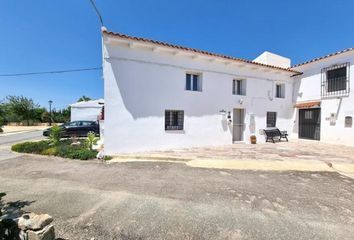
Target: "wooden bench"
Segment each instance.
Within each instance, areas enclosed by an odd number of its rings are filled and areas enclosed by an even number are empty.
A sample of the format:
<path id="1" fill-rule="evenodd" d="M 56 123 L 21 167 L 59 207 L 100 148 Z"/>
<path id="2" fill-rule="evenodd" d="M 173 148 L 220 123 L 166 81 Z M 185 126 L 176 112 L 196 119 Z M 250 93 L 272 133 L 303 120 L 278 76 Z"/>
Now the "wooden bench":
<path id="1" fill-rule="evenodd" d="M 275 142 L 275 140 L 279 140 L 279 143 L 283 137 L 287 142 L 288 140 L 288 136 L 287 131 L 281 131 L 277 128 L 273 128 L 271 129 L 264 129 L 264 132 L 266 136 L 266 141 L 267 143 L 270 139 L 274 144 Z"/>

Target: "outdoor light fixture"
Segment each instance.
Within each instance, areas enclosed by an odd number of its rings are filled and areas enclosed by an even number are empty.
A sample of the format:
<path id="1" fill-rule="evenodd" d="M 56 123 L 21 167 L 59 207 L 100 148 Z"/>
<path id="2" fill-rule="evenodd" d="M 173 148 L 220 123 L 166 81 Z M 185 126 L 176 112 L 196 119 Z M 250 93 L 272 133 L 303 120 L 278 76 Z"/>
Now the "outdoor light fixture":
<path id="1" fill-rule="evenodd" d="M 232 121 L 231 117 L 231 113 L 229 110 L 227 117 L 228 122 L 231 123 Z"/>
<path id="2" fill-rule="evenodd" d="M 225 116 L 226 114 L 226 110 L 223 109 L 219 111 L 222 116 Z"/>

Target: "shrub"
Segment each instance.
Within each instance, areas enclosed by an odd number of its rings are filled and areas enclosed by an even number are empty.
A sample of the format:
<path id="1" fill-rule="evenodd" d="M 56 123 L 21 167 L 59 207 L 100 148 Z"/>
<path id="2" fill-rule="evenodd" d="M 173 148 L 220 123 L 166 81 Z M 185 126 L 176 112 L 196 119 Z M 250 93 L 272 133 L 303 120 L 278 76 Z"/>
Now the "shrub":
<path id="1" fill-rule="evenodd" d="M 58 151 L 57 147 L 51 147 L 49 148 L 44 150 L 40 153 L 43 155 L 56 156 L 58 152 Z"/>
<path id="2" fill-rule="evenodd" d="M 103 160 L 108 161 L 108 160 L 112 160 L 114 158 L 111 156 L 105 155 L 103 159 Z"/>
<path id="3" fill-rule="evenodd" d="M 55 145 L 58 145 L 60 142 L 61 134 L 62 130 L 58 125 L 54 125 L 50 130 L 49 138 L 51 142 Z"/>
<path id="4" fill-rule="evenodd" d="M 85 160 L 96 158 L 97 152 L 97 151 L 90 150 L 85 148 L 74 147 L 70 146 L 67 146 L 63 145 L 65 146 L 60 146 L 58 149 L 58 156 L 60 156 L 66 158 L 76 159 Z"/>
<path id="5" fill-rule="evenodd" d="M 40 154 L 45 150 L 49 148 L 50 146 L 49 147 L 50 142 L 43 140 L 44 141 L 34 142 L 26 142 L 13 145 L 11 148 L 12 151 L 23 153 L 33 153 Z"/>
<path id="6" fill-rule="evenodd" d="M 28 142 L 13 145 L 11 148 L 14 151 L 24 153 L 33 153 L 37 154 L 54 156 L 58 156 L 66 158 L 85 160 L 96 158 L 97 154 L 97 151 L 91 150 L 81 146 L 71 146 L 68 140 L 60 141 L 54 147 L 50 141 Z"/>
<path id="7" fill-rule="evenodd" d="M 76 150 L 72 151 L 71 150 L 67 156 L 70 158 L 75 159 L 86 160 L 96 158 L 97 152 L 97 151 L 90 150 L 86 149 L 78 149 Z"/>
<path id="8" fill-rule="evenodd" d="M 85 141 L 87 147 L 91 150 L 92 150 L 93 145 L 97 143 L 98 139 L 96 136 L 97 135 L 93 132 L 89 132 L 87 135 L 87 137 Z"/>

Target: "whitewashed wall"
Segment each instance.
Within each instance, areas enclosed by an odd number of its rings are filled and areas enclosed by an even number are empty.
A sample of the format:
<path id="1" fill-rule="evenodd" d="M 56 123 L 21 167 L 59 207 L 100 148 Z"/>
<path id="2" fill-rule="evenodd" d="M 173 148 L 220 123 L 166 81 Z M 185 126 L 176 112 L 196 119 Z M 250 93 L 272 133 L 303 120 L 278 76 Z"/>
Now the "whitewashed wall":
<path id="1" fill-rule="evenodd" d="M 101 111 L 102 107 L 71 107 L 71 121 L 97 121 L 101 113 Z"/>
<path id="2" fill-rule="evenodd" d="M 266 111 L 277 111 L 277 125 L 280 129 L 290 131 L 293 111 L 292 102 L 293 84 L 290 78 L 291 73 L 283 71 L 262 71 L 253 65 L 240 67 L 219 62 L 212 62 L 199 58 L 193 58 L 179 54 L 175 55 L 162 51 L 153 51 L 149 48 L 136 46 L 131 48 L 123 44 L 104 44 L 105 114 L 105 150 L 107 154 L 126 152 L 201 146 L 232 144 L 232 127 L 225 122 L 219 112 L 222 108 L 232 113 L 233 108 L 246 108 L 245 141 L 249 140 L 250 133 L 249 114 L 255 114 L 256 132 L 259 141 L 264 141 L 264 137 L 258 134 L 259 130 L 266 128 Z M 164 114 L 166 109 L 184 110 L 184 132 L 170 132 L 164 130 Z M 202 92 L 185 91 L 185 76 L 186 72 L 202 73 Z M 236 78 L 245 78 L 247 82 L 247 96 L 238 96 L 232 95 L 232 81 Z M 286 83 L 286 99 L 275 99 L 275 82 Z M 241 98 L 244 104 L 238 103 Z"/>
<path id="3" fill-rule="evenodd" d="M 294 88 L 295 96 L 298 102 L 316 100 L 321 100 L 321 141 L 326 142 L 339 144 L 352 145 L 354 146 L 354 128 L 344 128 L 345 116 L 350 116 L 354 118 L 354 102 L 353 89 L 350 90 L 349 97 L 337 98 L 338 97 L 328 98 L 321 98 L 321 69 L 331 66 L 335 64 L 340 64 L 348 62 L 350 63 L 350 89 L 354 84 L 354 52 L 351 51 L 316 62 L 308 64 L 295 68 L 295 70 L 301 71 L 304 73 L 296 79 Z M 295 110 L 294 115 L 294 124 L 292 128 L 293 136 L 298 135 L 298 110 Z M 331 115 L 331 113 L 335 113 L 337 116 L 335 123 L 335 125 L 331 125 L 328 119 Z"/>

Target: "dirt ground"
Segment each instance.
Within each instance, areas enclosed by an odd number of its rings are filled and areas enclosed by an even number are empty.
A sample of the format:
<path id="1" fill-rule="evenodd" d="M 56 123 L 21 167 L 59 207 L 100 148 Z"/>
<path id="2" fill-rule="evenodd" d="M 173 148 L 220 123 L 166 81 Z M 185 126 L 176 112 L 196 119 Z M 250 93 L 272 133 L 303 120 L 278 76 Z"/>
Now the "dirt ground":
<path id="1" fill-rule="evenodd" d="M 50 214 L 54 217 L 57 236 L 66 239 L 234 239 L 354 239 L 354 179 L 347 177 L 336 172 L 316 171 L 257 171 L 191 167 L 182 162 L 151 161 L 147 162 L 124 162 L 107 164 L 95 161 L 83 161 L 67 160 L 53 157 L 19 156 L 15 158 L 0 161 L 0 192 L 6 192 L 5 201 L 20 201 L 25 205 L 24 210 Z M 303 155 L 307 150 L 302 150 Z"/>

